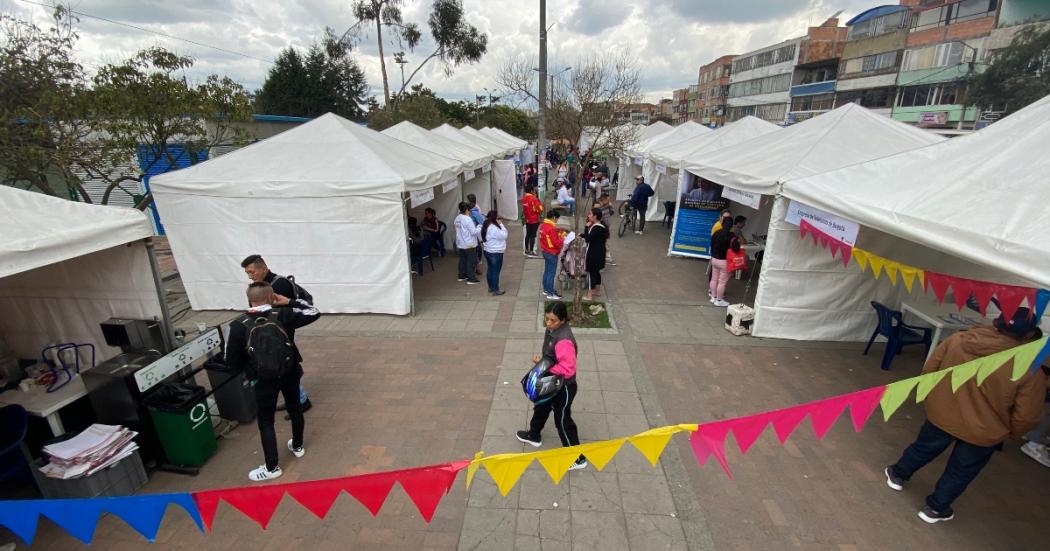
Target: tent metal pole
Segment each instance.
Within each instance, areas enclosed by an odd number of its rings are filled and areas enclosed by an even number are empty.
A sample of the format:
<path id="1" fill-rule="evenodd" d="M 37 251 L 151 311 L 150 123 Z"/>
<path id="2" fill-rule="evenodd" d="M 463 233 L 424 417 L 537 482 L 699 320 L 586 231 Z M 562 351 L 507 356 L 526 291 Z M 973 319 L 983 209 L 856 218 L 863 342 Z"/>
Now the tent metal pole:
<path id="1" fill-rule="evenodd" d="M 409 287 L 410 297 L 410 316 L 414 317 L 416 312 L 414 300 L 414 283 L 411 274 L 413 267 L 413 260 L 411 256 L 411 249 L 408 245 L 409 233 L 407 223 L 408 215 L 406 202 L 409 200 L 410 194 L 403 191 L 401 203 L 403 215 L 402 216 L 405 234 L 406 254 L 406 259 L 408 264 L 409 278 L 410 283 Z"/>
<path id="2" fill-rule="evenodd" d="M 159 304 L 161 311 L 162 337 L 165 345 L 165 353 L 172 351 L 175 347 L 174 329 L 170 314 L 166 300 L 166 296 L 160 271 L 155 252 L 155 244 L 152 237 L 144 239 Z"/>

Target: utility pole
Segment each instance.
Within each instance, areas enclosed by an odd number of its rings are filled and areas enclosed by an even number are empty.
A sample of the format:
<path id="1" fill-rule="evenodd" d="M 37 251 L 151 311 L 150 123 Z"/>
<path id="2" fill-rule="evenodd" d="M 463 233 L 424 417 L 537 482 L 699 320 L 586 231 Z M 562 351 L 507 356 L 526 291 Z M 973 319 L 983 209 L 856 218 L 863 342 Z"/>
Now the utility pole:
<path id="1" fill-rule="evenodd" d="M 539 41 L 539 95 L 538 99 L 539 111 L 537 149 L 539 155 L 543 155 L 546 144 L 547 87 L 547 51 L 546 0 L 540 0 L 539 28 L 540 32 Z M 546 187 L 546 182 L 543 183 L 544 187 Z"/>

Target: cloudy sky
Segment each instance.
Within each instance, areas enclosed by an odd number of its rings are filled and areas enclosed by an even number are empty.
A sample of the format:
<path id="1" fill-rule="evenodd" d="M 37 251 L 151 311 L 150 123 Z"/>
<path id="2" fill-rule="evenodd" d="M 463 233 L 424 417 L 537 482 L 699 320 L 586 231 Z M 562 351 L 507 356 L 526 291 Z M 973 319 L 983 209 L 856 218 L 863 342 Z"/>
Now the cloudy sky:
<path id="1" fill-rule="evenodd" d="M 647 100 L 653 101 L 670 95 L 671 90 L 695 83 L 698 67 L 724 54 L 738 54 L 804 34 L 808 25 L 816 25 L 841 9 L 840 22 L 880 2 L 869 0 L 552 0 L 547 2 L 549 34 L 548 48 L 551 70 L 571 66 L 577 57 L 627 47 L 639 58 Z M 98 18 L 81 16 L 78 55 L 89 69 L 126 58 L 140 49 L 158 44 L 198 60 L 189 76 L 199 78 L 211 73 L 226 74 L 254 90 L 263 84 L 272 59 L 286 46 L 307 47 L 329 26 L 342 33 L 354 23 L 349 0 L 71 0 L 70 5 L 76 11 Z M 452 78 L 446 77 L 438 63 L 432 62 L 415 78 L 446 98 L 470 98 L 498 87 L 494 76 L 502 62 L 520 55 L 538 56 L 539 0 L 463 0 L 468 20 L 489 36 L 489 51 L 480 63 L 457 68 Z M 47 26 L 51 10 L 35 4 L 51 4 L 51 0 L 0 0 L 0 11 Z M 367 35 L 355 53 L 376 95 L 382 98 L 382 83 L 374 35 Z M 405 20 L 419 23 L 424 28 L 431 0 L 405 0 Z M 431 50 L 428 40 L 409 55 L 405 71 L 410 72 Z M 389 43 L 387 63 L 391 84 L 400 83 L 400 70 L 388 54 L 398 48 Z M 117 22 L 189 40 L 212 48 L 133 29 Z"/>

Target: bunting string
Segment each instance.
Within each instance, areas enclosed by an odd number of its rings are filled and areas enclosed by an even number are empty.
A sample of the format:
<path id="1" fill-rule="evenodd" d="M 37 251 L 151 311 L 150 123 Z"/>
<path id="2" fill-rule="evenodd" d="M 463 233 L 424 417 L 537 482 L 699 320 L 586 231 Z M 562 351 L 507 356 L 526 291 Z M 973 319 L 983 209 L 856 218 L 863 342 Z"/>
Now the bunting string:
<path id="1" fill-rule="evenodd" d="M 654 428 L 631 436 L 536 452 L 487 455 L 480 451 L 470 460 L 368 474 L 289 483 L 257 485 L 183 493 L 80 499 L 12 500 L 0 502 L 0 523 L 28 544 L 32 544 L 41 514 L 84 543 L 91 543 L 101 513 L 114 514 L 152 543 L 169 505 L 181 507 L 202 531 L 211 531 L 221 501 L 266 529 L 285 494 L 320 519 L 324 519 L 339 496 L 345 491 L 374 516 L 378 514 L 395 484 L 400 486 L 416 507 L 425 522 L 430 522 L 442 498 L 449 492 L 460 470 L 465 470 L 468 489 L 480 468 L 487 472 L 502 495 L 506 496 L 533 462 L 539 463 L 555 484 L 559 484 L 574 461 L 582 454 L 596 469 L 603 470 L 628 443 L 639 452 L 655 467 L 674 434 L 686 432 L 698 464 L 702 466 L 713 456 L 728 476 L 732 477 L 725 451 L 725 441 L 731 433 L 741 454 L 745 456 L 770 425 L 778 441 L 783 445 L 808 417 L 814 437 L 822 440 L 847 409 L 854 432 L 860 432 L 876 410 L 881 408 L 883 419 L 888 421 L 914 391 L 916 403 L 921 402 L 947 378 L 953 393 L 968 383 L 979 385 L 1009 363 L 1013 366 L 1009 378 L 1016 381 L 1030 372 L 1030 366 L 1041 364 L 1050 354 L 1050 338 L 1044 338 L 959 365 L 891 383 L 783 408 L 701 424 L 678 424 Z"/>

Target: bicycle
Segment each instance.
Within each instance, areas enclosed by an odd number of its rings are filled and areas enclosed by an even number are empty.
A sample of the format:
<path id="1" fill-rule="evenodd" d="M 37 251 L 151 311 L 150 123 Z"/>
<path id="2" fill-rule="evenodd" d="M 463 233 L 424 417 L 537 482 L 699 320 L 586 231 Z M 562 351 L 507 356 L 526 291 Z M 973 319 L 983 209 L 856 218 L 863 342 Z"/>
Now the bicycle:
<path id="1" fill-rule="evenodd" d="M 622 220 L 618 232 L 618 237 L 622 238 L 626 232 L 629 225 L 633 229 L 635 226 L 636 209 L 628 203 L 625 202 L 621 207 L 621 212 Z M 625 204 L 627 208 L 623 208 Z"/>

